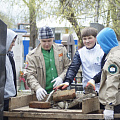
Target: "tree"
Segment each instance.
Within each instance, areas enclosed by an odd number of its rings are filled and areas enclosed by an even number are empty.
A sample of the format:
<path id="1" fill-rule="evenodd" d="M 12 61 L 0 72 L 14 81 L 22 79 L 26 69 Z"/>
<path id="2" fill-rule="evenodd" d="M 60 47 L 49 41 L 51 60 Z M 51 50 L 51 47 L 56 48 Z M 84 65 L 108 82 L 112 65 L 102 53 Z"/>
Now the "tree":
<path id="1" fill-rule="evenodd" d="M 102 0 L 100 6 L 101 4 L 100 9 L 100 11 L 99 12 L 102 17 L 104 22 L 103 23 L 105 27 L 110 27 L 114 29 L 117 35 L 119 40 L 120 40 L 120 6 L 119 8 L 120 4 L 120 1 L 118 0 Z M 102 2 L 104 2 L 104 8 L 102 3 Z"/>
<path id="2" fill-rule="evenodd" d="M 7 26 L 9 28 L 15 27 L 14 23 L 13 25 L 14 21 L 14 20 L 10 18 L 5 14 L 4 15 L 1 11 L 0 13 L 0 18 L 3 22 L 4 20 L 4 22 Z"/>
<path id="3" fill-rule="evenodd" d="M 112 27 L 115 31 L 117 35 L 119 40 L 120 40 L 120 0 L 109 0 L 109 3 L 111 7 L 110 11 L 111 15 L 110 13 L 111 16 L 110 16 L 112 20 Z"/>
<path id="4" fill-rule="evenodd" d="M 97 22 L 109 27 L 115 28 L 117 33 L 119 34 L 120 29 L 119 25 L 120 13 L 120 7 L 119 9 L 120 4 L 119 0 L 79 0 L 55 0 L 49 1 L 51 0 L 22 0 L 29 9 L 29 16 L 30 28 L 30 32 L 31 36 L 30 37 L 30 45 L 33 49 L 35 46 L 35 41 L 37 37 L 37 33 L 36 20 L 38 19 L 42 19 L 41 15 L 42 16 L 44 17 L 48 16 L 53 15 L 61 16 L 69 21 L 72 25 L 77 35 L 79 40 L 77 41 L 81 41 L 80 43 L 80 47 L 82 46 L 81 33 L 81 29 L 85 26 L 85 22 L 89 21 L 90 23 L 93 22 Z M 53 2 L 56 3 L 52 4 Z M 57 6 L 55 5 L 56 4 L 57 3 Z M 45 3 L 44 5 L 42 4 Z M 41 6 L 43 5 L 44 7 Z M 12 1 L 14 0 L 10 0 Z M 19 4 L 18 2 L 17 4 Z M 41 17 L 38 17 L 39 16 Z"/>
<path id="5" fill-rule="evenodd" d="M 29 18 L 30 30 L 30 45 L 31 49 L 35 48 L 36 46 L 37 33 L 38 31 L 36 24 L 36 21 L 39 9 L 41 9 L 41 3 L 42 5 L 45 0 L 22 0 L 27 7 L 28 7 L 29 11 L 29 16 L 28 14 Z"/>
<path id="6" fill-rule="evenodd" d="M 78 24 L 77 19 L 75 17 L 74 9 L 72 9 L 72 0 L 60 0 L 60 3 L 62 10 L 61 10 L 64 17 L 65 18 L 71 23 L 78 37 L 79 41 L 81 41 L 81 33 L 80 28 Z M 81 45 L 80 43 L 78 47 L 79 47 L 80 49 Z"/>
<path id="7" fill-rule="evenodd" d="M 36 10 L 35 5 L 35 0 L 29 0 L 29 2 L 28 2 L 25 0 L 22 1 L 27 5 L 27 6 L 29 9 L 29 15 L 30 29 L 30 47 L 35 48 L 35 43 L 37 42 L 35 42 L 37 37 L 37 33 L 36 20 L 36 14 L 35 10 L 36 12 L 35 8 Z"/>
<path id="8" fill-rule="evenodd" d="M 71 23 L 78 37 L 79 46 L 77 47 L 79 48 L 83 46 L 81 36 L 81 28 L 84 26 L 80 24 L 82 23 L 80 23 L 82 19 L 91 18 L 97 18 L 97 20 L 99 16 L 98 12 L 99 14 L 98 10 L 99 12 L 99 4 L 100 0 L 99 1 L 97 0 L 98 2 L 98 7 L 97 5 L 95 10 L 95 5 L 96 1 L 92 0 L 93 1 L 89 0 L 59 0 L 60 4 L 60 12 L 63 16 L 65 18 Z M 97 22 L 98 22 L 98 20 L 94 21 Z M 93 14 L 93 15 L 91 14 L 92 12 Z M 82 18 L 83 17 L 85 18 Z"/>

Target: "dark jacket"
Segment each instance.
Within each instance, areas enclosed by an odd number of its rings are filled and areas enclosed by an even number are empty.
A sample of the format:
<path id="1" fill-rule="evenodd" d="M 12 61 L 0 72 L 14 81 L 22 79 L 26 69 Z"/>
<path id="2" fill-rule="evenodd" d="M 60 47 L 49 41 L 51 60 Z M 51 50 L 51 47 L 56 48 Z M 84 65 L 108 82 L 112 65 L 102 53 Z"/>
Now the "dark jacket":
<path id="1" fill-rule="evenodd" d="M 67 73 L 66 74 L 65 82 L 69 82 L 70 84 L 74 81 L 73 80 L 78 72 L 79 69 L 81 64 L 82 64 L 79 52 L 77 51 L 75 54 L 72 62 L 68 69 Z M 92 79 L 96 80 L 95 81 L 95 83 L 99 83 L 101 78 L 101 70 L 99 73 L 95 75 Z M 101 62 L 101 69 L 102 69 L 105 62 L 106 53 L 105 55 L 104 53 L 104 55 Z"/>

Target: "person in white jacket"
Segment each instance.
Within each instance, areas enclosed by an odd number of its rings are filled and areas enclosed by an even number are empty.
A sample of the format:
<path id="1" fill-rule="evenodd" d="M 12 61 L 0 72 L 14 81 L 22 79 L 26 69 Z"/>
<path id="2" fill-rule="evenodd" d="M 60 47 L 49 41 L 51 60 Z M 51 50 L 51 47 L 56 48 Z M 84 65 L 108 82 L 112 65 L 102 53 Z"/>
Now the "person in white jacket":
<path id="1" fill-rule="evenodd" d="M 64 83 L 59 86 L 53 89 L 58 89 L 62 86 L 63 86 L 62 89 L 64 89 L 70 85 L 73 81 L 81 65 L 82 67 L 82 75 L 83 79 L 82 80 L 83 85 L 83 89 L 84 91 L 84 87 L 88 86 L 90 83 L 93 86 L 94 90 L 98 92 L 99 93 L 100 82 L 101 74 L 101 70 L 103 66 L 105 61 L 104 62 L 105 55 L 102 49 L 101 49 L 99 44 L 97 44 L 97 40 L 96 38 L 97 34 L 97 30 L 95 28 L 91 27 L 85 27 L 81 32 L 82 39 L 84 46 L 77 51 L 76 52 L 74 56 L 73 60 L 67 71 Z"/>
<path id="2" fill-rule="evenodd" d="M 6 53 L 7 51 L 6 56 L 6 78 L 4 92 L 4 111 L 8 111 L 9 105 L 9 98 L 12 97 L 16 96 L 17 95 L 16 82 L 16 74 L 15 63 L 13 58 L 13 54 L 12 49 L 14 45 L 15 47 L 15 43 L 17 36 L 17 34 L 13 31 L 11 29 L 7 29 L 7 34 L 6 49 Z M 3 120 L 8 120 L 8 117 L 4 117 Z"/>

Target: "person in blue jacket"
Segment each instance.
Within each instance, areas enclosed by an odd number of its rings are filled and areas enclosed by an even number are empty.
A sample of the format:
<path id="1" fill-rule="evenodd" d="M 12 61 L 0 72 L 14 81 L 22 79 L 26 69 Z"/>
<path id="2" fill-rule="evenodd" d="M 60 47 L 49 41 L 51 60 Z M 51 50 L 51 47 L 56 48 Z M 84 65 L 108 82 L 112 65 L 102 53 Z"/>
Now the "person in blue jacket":
<path id="1" fill-rule="evenodd" d="M 105 120 L 109 120 L 113 119 L 116 120 L 120 120 L 120 118 L 114 118 L 114 113 L 120 113 L 120 49 L 116 35 L 113 29 L 112 29 L 108 27 L 106 28 L 105 28 L 101 31 L 100 32 L 97 36 L 97 40 L 103 50 L 107 55 L 106 57 L 106 61 L 102 70 L 101 80 L 100 84 L 99 95 L 99 99 L 100 103 L 104 105 L 105 106 L 104 115 Z"/>
<path id="2" fill-rule="evenodd" d="M 67 71 L 64 83 L 63 83 L 59 86 L 58 86 L 54 89 L 59 89 L 59 88 L 64 89 L 70 85 L 75 77 L 81 65 L 82 67 L 82 74 L 83 80 L 82 78 L 83 88 L 91 84 L 92 85 L 93 85 L 95 91 L 99 92 L 100 82 L 101 74 L 101 70 L 104 64 L 105 55 L 102 49 L 101 49 L 99 44 L 97 44 L 97 40 L 96 38 L 97 34 L 97 30 L 95 28 L 91 27 L 85 27 L 81 32 L 82 39 L 84 46 L 77 51 L 76 52 L 74 56 L 73 60 Z M 62 85 L 62 88 L 61 87 Z"/>

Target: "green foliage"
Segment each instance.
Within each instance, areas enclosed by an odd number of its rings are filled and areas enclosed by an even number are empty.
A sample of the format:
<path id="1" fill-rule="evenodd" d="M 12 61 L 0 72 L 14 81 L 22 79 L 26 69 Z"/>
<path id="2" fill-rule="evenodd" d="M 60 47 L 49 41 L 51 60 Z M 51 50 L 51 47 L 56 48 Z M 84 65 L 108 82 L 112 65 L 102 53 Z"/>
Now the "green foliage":
<path id="1" fill-rule="evenodd" d="M 120 0 L 113 0 L 115 1 L 111 0 L 105 0 L 104 2 L 104 6 L 101 6 L 102 10 L 100 12 L 102 13 L 100 13 L 104 19 L 103 18 L 104 23 L 103 23 L 105 27 L 110 27 L 114 29 L 118 37 L 119 35 L 120 37 Z"/>
<path id="2" fill-rule="evenodd" d="M 20 11 L 16 11 L 19 13 L 15 16 L 19 19 L 16 20 L 20 22 L 25 22 L 25 21 L 29 22 L 33 20 L 36 21 L 40 20 L 46 17 L 50 17 L 51 15 L 62 16 L 63 18 L 68 20 L 72 25 L 80 41 L 81 39 L 81 35 L 80 30 L 84 27 L 86 26 L 86 21 L 88 23 L 94 22 L 94 18 L 97 17 L 98 17 L 98 23 L 102 24 L 106 27 L 110 27 L 114 29 L 119 36 L 120 34 L 120 0 L 79 0 L 23 0 L 18 2 L 18 0 L 1 0 L 4 1 L 10 2 L 11 9 L 15 10 L 14 9 L 15 4 L 16 5 L 20 8 L 23 8 L 23 10 L 19 12 Z M 98 6 L 97 5 L 96 7 L 96 2 L 100 1 L 98 2 L 100 2 Z M 98 7 L 98 12 L 97 14 L 96 9 Z M 64 21 L 61 18 L 60 22 Z M 87 24 L 88 27 L 90 25 L 88 24 Z M 24 16 L 23 14 L 24 12 Z"/>
<path id="3" fill-rule="evenodd" d="M 120 4 L 120 1 L 116 0 L 113 2 L 114 1 L 110 2 L 111 10 L 110 8 L 111 13 L 112 25 L 113 29 L 116 31 L 117 35 L 119 35 L 120 37 L 120 6 L 119 8 Z"/>

